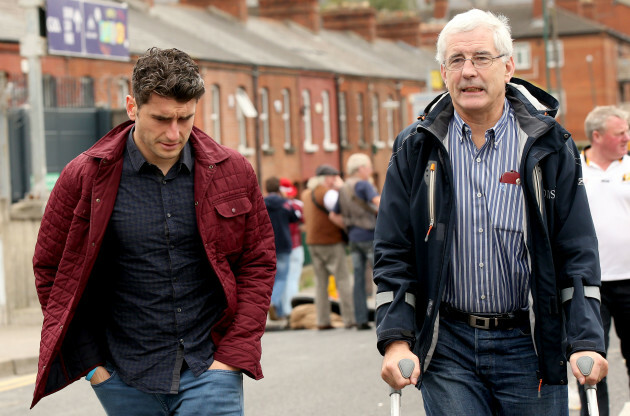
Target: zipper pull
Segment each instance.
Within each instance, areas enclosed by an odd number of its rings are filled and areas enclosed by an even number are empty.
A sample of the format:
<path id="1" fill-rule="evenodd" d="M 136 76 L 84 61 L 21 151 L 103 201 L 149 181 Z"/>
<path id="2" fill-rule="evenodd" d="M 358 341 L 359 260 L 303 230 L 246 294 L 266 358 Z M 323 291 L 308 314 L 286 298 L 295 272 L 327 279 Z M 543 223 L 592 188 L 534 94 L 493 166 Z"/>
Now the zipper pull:
<path id="1" fill-rule="evenodd" d="M 540 379 L 539 381 L 538 392 L 538 397 L 540 400 L 541 396 L 541 391 L 542 381 L 544 380 Z"/>
<path id="2" fill-rule="evenodd" d="M 431 221 L 424 241 L 427 242 L 429 238 L 429 235 L 433 227 L 433 221 Z"/>

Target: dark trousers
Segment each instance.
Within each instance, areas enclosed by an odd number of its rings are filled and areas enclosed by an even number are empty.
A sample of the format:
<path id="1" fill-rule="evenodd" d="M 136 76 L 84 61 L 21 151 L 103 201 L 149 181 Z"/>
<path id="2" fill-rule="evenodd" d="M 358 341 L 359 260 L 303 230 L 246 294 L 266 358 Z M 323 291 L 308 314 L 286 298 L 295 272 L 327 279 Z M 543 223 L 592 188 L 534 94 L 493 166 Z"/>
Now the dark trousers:
<path id="1" fill-rule="evenodd" d="M 614 319 L 615 329 L 620 339 L 621 352 L 623 357 L 626 361 L 628 375 L 630 378 L 630 327 L 627 322 L 630 322 L 630 279 L 617 281 L 602 282 L 601 293 L 601 307 L 600 311 L 604 327 L 605 345 L 607 351 L 609 344 L 609 334 L 612 320 Z M 597 384 L 597 397 L 600 416 L 609 416 L 609 406 L 607 381 L 605 377 L 601 382 Z M 582 405 L 581 416 L 588 416 L 586 396 L 583 387 L 579 385 L 579 391 Z"/>

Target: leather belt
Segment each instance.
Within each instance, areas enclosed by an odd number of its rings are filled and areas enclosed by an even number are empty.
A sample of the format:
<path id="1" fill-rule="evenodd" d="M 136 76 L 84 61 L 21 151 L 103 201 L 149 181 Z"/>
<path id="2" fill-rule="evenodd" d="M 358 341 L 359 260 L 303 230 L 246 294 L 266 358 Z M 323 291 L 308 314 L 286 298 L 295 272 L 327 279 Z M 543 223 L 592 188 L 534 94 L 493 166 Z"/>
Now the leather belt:
<path id="1" fill-rule="evenodd" d="M 440 316 L 463 322 L 474 328 L 489 330 L 500 330 L 517 328 L 529 324 L 529 315 L 527 311 L 518 311 L 510 313 L 496 314 L 490 314 L 478 313 L 472 314 L 453 308 L 450 304 L 442 303 L 440 306 Z"/>

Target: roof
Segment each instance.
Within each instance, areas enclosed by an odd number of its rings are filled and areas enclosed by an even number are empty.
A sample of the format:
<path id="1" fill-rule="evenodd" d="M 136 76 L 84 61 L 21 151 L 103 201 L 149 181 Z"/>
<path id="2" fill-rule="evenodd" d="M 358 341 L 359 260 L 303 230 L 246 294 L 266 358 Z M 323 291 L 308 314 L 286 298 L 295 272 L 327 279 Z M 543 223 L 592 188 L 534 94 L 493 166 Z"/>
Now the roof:
<path id="1" fill-rule="evenodd" d="M 508 18 L 512 31 L 513 39 L 539 37 L 543 37 L 543 18 L 532 18 L 532 3 L 517 3 L 505 5 L 505 4 L 491 6 L 487 9 L 495 13 L 502 14 Z M 558 7 L 556 10 L 558 36 L 586 35 L 591 34 L 606 33 L 614 37 L 630 42 L 630 36 L 621 33 L 593 20 L 581 16 L 568 10 Z M 468 10 L 468 8 L 451 8 L 448 13 L 451 17 L 461 12 Z"/>
<path id="2" fill-rule="evenodd" d="M 290 21 L 280 21 L 250 15 L 246 22 L 241 22 L 231 16 L 212 8 L 206 9 L 177 4 L 171 1 L 159 0 L 150 8 L 143 2 L 136 0 L 128 0 L 129 42 L 130 54 L 141 54 L 153 46 L 164 48 L 176 47 L 187 52 L 195 59 L 236 64 L 254 65 L 327 72 L 346 75 L 415 80 L 425 80 L 429 70 L 438 68 L 433 59 L 433 51 L 415 48 L 401 42 L 379 39 L 369 42 L 352 32 L 325 30 L 315 32 Z M 0 40 L 17 43 L 25 32 L 24 9 L 16 5 L 16 0 L 0 0 Z"/>

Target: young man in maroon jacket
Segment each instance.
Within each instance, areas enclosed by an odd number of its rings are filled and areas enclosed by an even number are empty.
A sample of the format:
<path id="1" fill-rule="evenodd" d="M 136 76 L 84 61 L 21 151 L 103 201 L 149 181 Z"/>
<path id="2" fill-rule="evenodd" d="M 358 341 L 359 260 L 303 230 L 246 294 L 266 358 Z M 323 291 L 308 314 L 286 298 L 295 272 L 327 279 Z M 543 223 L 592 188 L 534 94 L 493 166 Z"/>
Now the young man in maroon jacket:
<path id="1" fill-rule="evenodd" d="M 133 72 L 133 96 L 127 96 L 126 107 L 130 122 L 121 124 L 66 166 L 51 194 L 40 229 L 34 257 L 36 284 L 44 316 L 39 368 L 33 403 L 85 376 L 108 414 L 154 415 L 158 414 L 243 415 L 242 372 L 257 379 L 262 378 L 260 338 L 263 334 L 275 270 L 274 235 L 253 169 L 247 160 L 237 152 L 220 145 L 193 125 L 198 100 L 204 92 L 204 82 L 193 59 L 179 50 L 152 48 L 139 58 Z"/>

